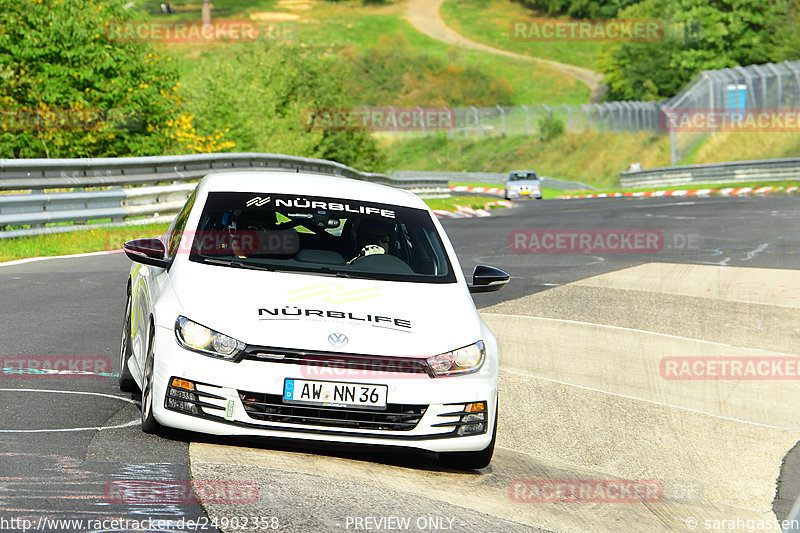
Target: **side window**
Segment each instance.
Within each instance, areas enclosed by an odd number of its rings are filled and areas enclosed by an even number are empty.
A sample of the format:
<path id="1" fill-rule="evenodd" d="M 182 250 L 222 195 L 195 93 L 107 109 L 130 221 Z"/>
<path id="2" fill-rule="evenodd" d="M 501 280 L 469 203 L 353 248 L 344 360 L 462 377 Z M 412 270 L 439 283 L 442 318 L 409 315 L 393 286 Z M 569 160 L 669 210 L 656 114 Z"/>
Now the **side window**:
<path id="1" fill-rule="evenodd" d="M 184 231 L 196 197 L 196 188 L 189 197 L 185 205 L 177 216 L 170 229 L 167 253 L 168 258 L 173 259 L 180 245 L 181 238 Z"/>

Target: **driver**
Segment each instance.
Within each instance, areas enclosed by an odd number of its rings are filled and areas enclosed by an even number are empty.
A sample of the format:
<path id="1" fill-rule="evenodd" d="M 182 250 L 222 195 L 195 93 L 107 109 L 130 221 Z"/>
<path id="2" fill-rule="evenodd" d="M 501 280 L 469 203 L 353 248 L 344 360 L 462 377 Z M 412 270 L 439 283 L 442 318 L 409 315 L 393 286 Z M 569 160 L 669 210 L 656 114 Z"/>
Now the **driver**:
<path id="1" fill-rule="evenodd" d="M 231 249 L 238 258 L 246 258 L 249 254 L 253 254 L 258 250 L 259 242 L 259 237 L 274 227 L 274 214 L 249 211 L 241 214 L 236 221 L 236 227 L 233 231 L 231 241 Z M 272 221 L 267 220 L 271 214 Z"/>
<path id="2" fill-rule="evenodd" d="M 389 228 L 387 224 L 365 219 L 360 222 L 356 231 L 356 245 L 355 249 L 359 251 L 357 255 L 347 263 L 350 264 L 363 257 L 378 254 L 384 254 L 388 252 L 390 239 L 389 232 Z"/>

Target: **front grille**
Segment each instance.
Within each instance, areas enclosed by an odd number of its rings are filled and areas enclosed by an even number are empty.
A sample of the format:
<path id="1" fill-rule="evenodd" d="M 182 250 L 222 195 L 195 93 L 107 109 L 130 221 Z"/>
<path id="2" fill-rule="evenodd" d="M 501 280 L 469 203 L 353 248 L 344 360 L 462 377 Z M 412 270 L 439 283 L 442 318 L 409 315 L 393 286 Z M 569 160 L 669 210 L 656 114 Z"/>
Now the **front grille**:
<path id="1" fill-rule="evenodd" d="M 346 353 L 309 351 L 253 346 L 248 346 L 242 359 L 250 360 L 303 365 L 318 367 L 326 367 L 335 370 L 341 369 L 356 370 L 374 373 L 393 373 L 430 374 L 426 359 L 403 357 L 379 356 Z"/>
<path id="2" fill-rule="evenodd" d="M 387 431 L 409 431 L 415 428 L 424 414 L 428 405 L 387 404 L 386 409 L 380 411 L 363 409 L 311 406 L 302 406 L 283 404 L 281 395 L 277 395 L 239 391 L 239 396 L 248 415 L 252 418 L 260 421 L 344 428 Z"/>

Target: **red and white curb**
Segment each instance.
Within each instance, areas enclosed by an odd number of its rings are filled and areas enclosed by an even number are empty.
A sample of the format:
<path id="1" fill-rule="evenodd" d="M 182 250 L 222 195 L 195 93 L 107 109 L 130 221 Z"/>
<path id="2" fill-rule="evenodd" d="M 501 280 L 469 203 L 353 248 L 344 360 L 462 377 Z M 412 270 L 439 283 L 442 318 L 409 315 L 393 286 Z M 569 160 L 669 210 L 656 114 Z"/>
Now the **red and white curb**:
<path id="1" fill-rule="evenodd" d="M 769 186 L 757 188 L 748 187 L 715 189 L 699 189 L 647 191 L 631 192 L 603 193 L 583 195 L 566 195 L 557 197 L 557 199 L 603 198 L 632 197 L 696 197 L 719 196 L 738 196 L 753 195 L 773 193 L 796 193 L 800 188 L 796 186 L 785 188 L 781 186 Z"/>
<path id="2" fill-rule="evenodd" d="M 492 216 L 488 209 L 475 209 L 465 206 L 456 206 L 456 211 L 438 210 L 433 211 L 438 217 L 447 218 L 461 218 L 484 217 Z M 509 201 L 503 200 L 488 202 L 484 207 L 495 206 L 499 206 L 505 208 L 511 208 L 513 204 Z"/>
<path id="3" fill-rule="evenodd" d="M 450 186 L 449 189 L 453 192 L 462 192 L 485 194 L 496 196 L 505 197 L 505 190 L 502 188 L 473 187 L 473 186 Z"/>

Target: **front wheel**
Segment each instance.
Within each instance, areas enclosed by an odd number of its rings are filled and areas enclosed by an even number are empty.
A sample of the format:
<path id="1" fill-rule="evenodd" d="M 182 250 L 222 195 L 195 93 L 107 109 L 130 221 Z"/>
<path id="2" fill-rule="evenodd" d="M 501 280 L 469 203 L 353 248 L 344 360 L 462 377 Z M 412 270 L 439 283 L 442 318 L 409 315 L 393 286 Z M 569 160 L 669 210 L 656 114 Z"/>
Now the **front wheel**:
<path id="1" fill-rule="evenodd" d="M 121 392 L 138 392 L 139 389 L 129 369 L 127 364 L 131 354 L 130 330 L 131 318 L 131 308 L 132 304 L 130 292 L 127 297 L 127 301 L 122 330 L 122 335 L 120 347 L 118 385 Z"/>
<path id="2" fill-rule="evenodd" d="M 495 446 L 497 430 L 497 415 L 498 411 L 496 409 L 492 439 L 488 446 L 482 450 L 471 452 L 441 452 L 438 454 L 441 465 L 457 469 L 468 470 L 482 469 L 488 466 L 492 459 Z"/>
<path id="3" fill-rule="evenodd" d="M 154 356 L 154 330 L 151 325 L 150 334 L 148 340 L 148 347 L 144 373 L 142 380 L 143 382 L 142 390 L 141 425 L 143 432 L 151 434 L 157 434 L 161 432 L 162 427 L 155 418 L 153 412 L 153 399 L 154 395 L 153 390 Z"/>

